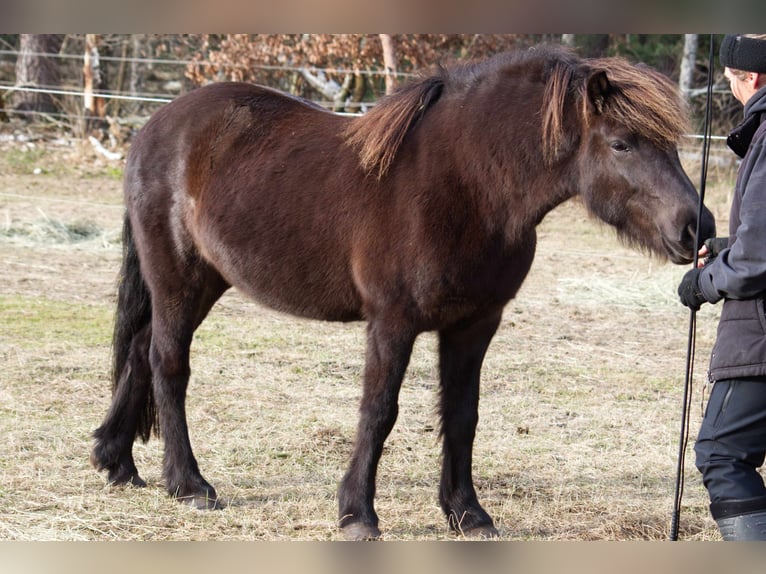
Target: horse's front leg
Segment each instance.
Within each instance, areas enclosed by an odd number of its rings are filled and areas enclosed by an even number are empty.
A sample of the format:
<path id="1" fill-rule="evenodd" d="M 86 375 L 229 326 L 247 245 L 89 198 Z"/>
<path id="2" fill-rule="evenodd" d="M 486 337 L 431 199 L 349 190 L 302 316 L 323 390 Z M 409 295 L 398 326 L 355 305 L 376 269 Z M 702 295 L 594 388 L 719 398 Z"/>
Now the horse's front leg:
<path id="1" fill-rule="evenodd" d="M 491 518 L 478 502 L 472 479 L 472 449 L 478 418 L 480 372 L 486 351 L 500 321 L 501 312 L 467 325 L 462 325 L 439 331 L 439 347 L 441 390 L 440 404 L 441 414 L 441 434 L 443 441 L 442 471 L 439 496 L 440 504 L 447 517 L 451 529 L 457 533 L 472 537 L 496 537 L 497 533 Z"/>
<path id="2" fill-rule="evenodd" d="M 338 493 L 339 507 L 339 525 L 345 537 L 351 540 L 367 540 L 379 538 L 378 517 L 374 509 L 375 482 L 378 463 L 382 453 L 384 442 L 392 429 L 398 415 L 398 396 L 402 380 L 407 367 L 416 335 L 392 321 L 376 319 L 368 323 L 367 345 L 363 392 L 355 446 L 349 467 L 339 487 Z"/>

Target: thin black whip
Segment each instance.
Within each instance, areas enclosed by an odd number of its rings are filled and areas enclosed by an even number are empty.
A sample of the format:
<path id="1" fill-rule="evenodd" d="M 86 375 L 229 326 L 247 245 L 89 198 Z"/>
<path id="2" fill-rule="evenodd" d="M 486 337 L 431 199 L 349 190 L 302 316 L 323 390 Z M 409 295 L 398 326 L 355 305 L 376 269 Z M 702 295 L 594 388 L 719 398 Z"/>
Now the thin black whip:
<path id="1" fill-rule="evenodd" d="M 690 313 L 684 388 L 683 392 L 681 425 L 675 487 L 675 496 L 670 531 L 670 541 L 678 541 L 679 523 L 684 483 L 684 469 L 686 449 L 688 441 L 688 431 L 690 411 L 690 401 L 696 340 L 696 311 L 691 308 Z M 703 138 L 699 203 L 695 237 L 699 238 L 703 208 L 708 165 L 711 135 L 712 113 L 712 99 L 714 56 L 714 35 L 711 34 L 707 78 L 706 110 L 703 133 Z M 698 260 L 698 255 L 695 249 L 693 261 L 693 268 L 697 268 Z"/>

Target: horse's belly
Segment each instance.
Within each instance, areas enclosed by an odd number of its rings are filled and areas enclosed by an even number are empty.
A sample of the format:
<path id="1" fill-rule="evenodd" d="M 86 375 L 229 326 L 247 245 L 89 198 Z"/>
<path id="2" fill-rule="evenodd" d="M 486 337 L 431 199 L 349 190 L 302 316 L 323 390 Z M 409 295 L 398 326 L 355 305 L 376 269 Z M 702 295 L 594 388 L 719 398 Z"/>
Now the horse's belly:
<path id="1" fill-rule="evenodd" d="M 352 321 L 361 319 L 361 304 L 343 259 L 337 256 L 329 257 L 274 240 L 263 239 L 257 245 L 228 245 L 220 241 L 201 249 L 203 255 L 231 285 L 251 298 L 265 305 L 280 311 L 308 318 L 333 321 Z"/>
<path id="2" fill-rule="evenodd" d="M 329 284 L 321 285 L 317 283 L 305 284 L 300 279 L 277 282 L 272 280 L 255 279 L 249 278 L 234 285 L 241 291 L 254 300 L 279 311 L 306 318 L 329 321 L 354 321 L 362 319 L 361 308 L 353 294 L 340 286 L 336 288 Z"/>

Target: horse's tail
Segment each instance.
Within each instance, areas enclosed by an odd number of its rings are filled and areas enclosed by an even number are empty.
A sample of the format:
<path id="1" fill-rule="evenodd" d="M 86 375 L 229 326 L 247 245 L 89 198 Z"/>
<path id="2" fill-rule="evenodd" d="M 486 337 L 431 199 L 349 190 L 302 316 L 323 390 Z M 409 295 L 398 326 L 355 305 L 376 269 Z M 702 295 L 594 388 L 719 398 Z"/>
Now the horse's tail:
<path id="1" fill-rule="evenodd" d="M 131 407 L 139 411 L 134 413 L 138 418 L 136 433 L 144 442 L 148 441 L 153 427 L 157 428 L 157 414 L 152 389 L 148 354 L 151 337 L 151 323 L 152 309 L 151 296 L 143 278 L 130 220 L 126 212 L 124 219 L 122 240 L 123 244 L 123 259 L 119 278 L 116 313 L 112 344 L 113 349 L 112 382 L 113 395 L 134 394 L 133 401 L 129 401 Z M 134 403 L 136 397 L 143 397 L 139 404 Z M 145 368 L 133 368 L 140 362 Z"/>

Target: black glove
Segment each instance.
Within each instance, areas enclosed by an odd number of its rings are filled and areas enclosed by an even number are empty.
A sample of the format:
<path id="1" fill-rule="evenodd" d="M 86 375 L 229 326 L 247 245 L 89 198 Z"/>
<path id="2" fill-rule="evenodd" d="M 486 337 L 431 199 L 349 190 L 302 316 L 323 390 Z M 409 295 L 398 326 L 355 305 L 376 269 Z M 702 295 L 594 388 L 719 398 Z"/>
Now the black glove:
<path id="1" fill-rule="evenodd" d="M 678 287 L 678 293 L 681 303 L 695 311 L 699 310 L 701 304 L 707 301 L 704 296 L 699 286 L 699 276 L 702 270 L 698 268 L 693 268 L 686 273 Z"/>
<path id="2" fill-rule="evenodd" d="M 710 238 L 705 241 L 704 244 L 707 247 L 708 253 L 706 257 L 705 262 L 707 264 L 718 256 L 720 252 L 727 248 L 729 243 L 728 237 L 713 237 L 715 238 Z"/>

